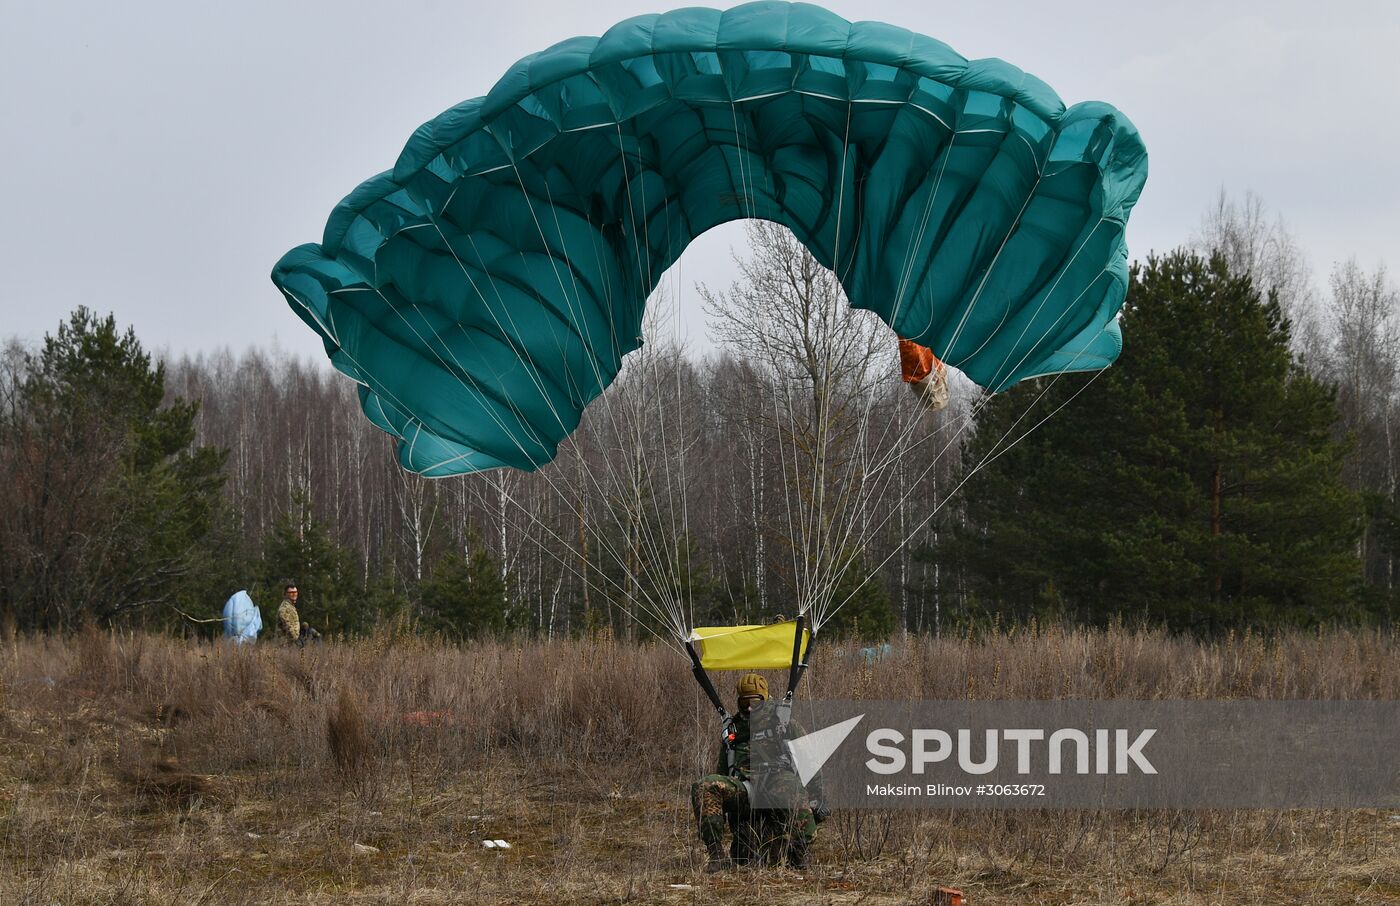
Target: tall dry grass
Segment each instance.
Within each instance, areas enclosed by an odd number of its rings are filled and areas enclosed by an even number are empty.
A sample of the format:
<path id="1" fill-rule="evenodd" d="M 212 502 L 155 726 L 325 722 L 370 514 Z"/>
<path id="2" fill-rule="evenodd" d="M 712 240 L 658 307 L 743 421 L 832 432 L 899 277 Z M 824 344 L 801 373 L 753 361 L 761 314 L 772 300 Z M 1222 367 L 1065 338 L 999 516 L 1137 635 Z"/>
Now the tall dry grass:
<path id="1" fill-rule="evenodd" d="M 457 647 L 394 636 L 298 649 L 269 645 L 239 647 L 89 631 L 71 639 L 9 637 L 0 656 L 0 902 L 338 902 L 342 899 L 537 902 L 540 896 L 602 902 L 670 897 L 670 881 L 694 882 L 695 850 L 685 788 L 712 761 L 713 718 L 679 654 L 662 645 L 638 646 L 609 640 L 481 642 Z M 725 899 L 769 902 L 821 897 L 920 903 L 937 883 L 957 882 L 979 891 L 978 903 L 1064 902 L 1259 902 L 1294 889 L 1329 889 L 1343 902 L 1400 902 L 1400 828 L 1384 814 L 1334 812 L 953 812 L 903 814 L 852 811 L 824 827 L 813 876 L 801 881 L 746 876 L 721 880 Z M 1400 643 L 1378 631 L 1228 637 L 1205 643 L 1152 631 L 1030 628 L 995 636 L 908 640 L 873 662 L 855 646 L 818 646 L 803 694 L 826 698 L 1400 698 Z M 520 844 L 504 855 L 479 848 L 494 833 Z"/>

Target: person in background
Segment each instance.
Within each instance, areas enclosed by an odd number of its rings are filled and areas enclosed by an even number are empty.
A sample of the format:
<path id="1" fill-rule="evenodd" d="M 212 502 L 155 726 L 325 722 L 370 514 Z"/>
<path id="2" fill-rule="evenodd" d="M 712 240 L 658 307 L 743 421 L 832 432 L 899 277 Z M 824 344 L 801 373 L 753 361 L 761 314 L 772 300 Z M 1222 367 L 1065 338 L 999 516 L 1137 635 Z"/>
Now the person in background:
<path id="1" fill-rule="evenodd" d="M 298 600 L 299 592 L 295 584 L 289 582 L 284 587 L 284 598 L 278 608 L 277 613 L 277 626 L 279 636 L 289 642 L 303 644 L 302 631 L 302 625 L 296 604 Z"/>

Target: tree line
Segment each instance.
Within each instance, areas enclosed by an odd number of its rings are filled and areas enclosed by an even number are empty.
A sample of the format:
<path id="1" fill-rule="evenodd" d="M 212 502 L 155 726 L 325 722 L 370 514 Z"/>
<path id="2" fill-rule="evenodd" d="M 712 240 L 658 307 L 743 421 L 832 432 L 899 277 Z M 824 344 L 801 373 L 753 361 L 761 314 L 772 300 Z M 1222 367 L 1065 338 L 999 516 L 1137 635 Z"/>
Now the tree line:
<path id="1" fill-rule="evenodd" d="M 1332 272 L 1327 293 L 1316 292 L 1288 233 L 1252 197 L 1237 205 L 1224 197 L 1189 246 L 1136 263 L 1122 320 L 1125 348 L 1117 365 L 1099 374 L 1039 378 L 990 399 L 963 381 L 949 409 L 929 413 L 900 385 L 894 335 L 871 315 L 848 308 L 833 278 L 783 229 L 756 223 L 734 287 L 701 289 L 720 349 L 698 356 L 652 318 L 647 340 L 550 464 L 530 474 L 506 470 L 431 480 L 401 470 L 392 441 L 362 417 L 356 385 L 322 365 L 266 350 L 156 360 L 115 318 L 80 309 L 34 348 L 11 340 L 0 359 L 0 620 L 22 631 L 69 631 L 87 622 L 209 632 L 221 602 L 241 587 L 275 608 L 283 581 L 298 582 L 307 619 L 327 633 L 354 634 L 386 626 L 459 638 L 516 630 L 552 638 L 601 631 L 632 637 L 666 636 L 679 625 L 764 621 L 809 605 L 831 614 L 827 630 L 873 638 L 1035 618 L 1103 624 L 1120 618 L 1193 630 L 1391 620 L 1400 529 L 1394 424 L 1400 363 L 1397 294 L 1385 275 L 1346 262 Z"/>

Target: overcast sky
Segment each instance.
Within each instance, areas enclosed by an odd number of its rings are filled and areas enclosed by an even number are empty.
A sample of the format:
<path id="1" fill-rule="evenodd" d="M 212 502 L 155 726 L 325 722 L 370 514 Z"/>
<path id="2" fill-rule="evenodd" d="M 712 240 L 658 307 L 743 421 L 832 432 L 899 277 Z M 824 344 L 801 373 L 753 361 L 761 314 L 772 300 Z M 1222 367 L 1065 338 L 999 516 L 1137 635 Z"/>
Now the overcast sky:
<path id="1" fill-rule="evenodd" d="M 0 271 L 0 336 L 36 341 L 79 303 L 114 313 L 151 347 L 177 353 L 276 343 L 288 354 L 320 357 L 320 345 L 293 315 L 267 277 L 274 262 L 293 245 L 318 240 L 331 207 L 362 180 L 391 166 L 414 127 L 461 100 L 483 94 L 516 59 L 570 36 L 600 33 L 623 18 L 668 7 L 656 0 L 573 2 L 426 0 L 307 2 L 89 2 L 0 0 Z M 1091 99 L 1112 103 L 1137 123 L 1150 154 L 1150 176 L 1127 232 L 1133 257 L 1187 242 L 1221 186 L 1237 196 L 1252 190 L 1287 221 L 1321 284 L 1333 262 L 1354 255 L 1365 268 L 1400 261 L 1400 2 L 1356 2 L 1024 3 L 834 0 L 824 5 L 849 19 L 878 19 L 939 38 L 967 57 L 1001 57 L 1049 83 L 1068 104 Z M 733 276 L 728 250 L 744 237 L 732 224 L 699 238 L 683 259 L 683 305 L 695 312 L 694 280 L 725 286 Z M 692 338 L 704 328 L 691 316 Z"/>

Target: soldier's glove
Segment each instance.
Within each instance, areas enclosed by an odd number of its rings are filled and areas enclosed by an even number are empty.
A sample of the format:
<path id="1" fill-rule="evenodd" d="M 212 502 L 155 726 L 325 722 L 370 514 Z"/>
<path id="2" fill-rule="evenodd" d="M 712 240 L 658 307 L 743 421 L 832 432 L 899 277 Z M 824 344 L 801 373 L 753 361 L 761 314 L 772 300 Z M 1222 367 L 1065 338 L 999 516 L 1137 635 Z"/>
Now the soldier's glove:
<path id="1" fill-rule="evenodd" d="M 813 818 L 818 825 L 831 817 L 832 813 L 831 809 L 822 801 L 814 801 L 812 805 Z"/>

